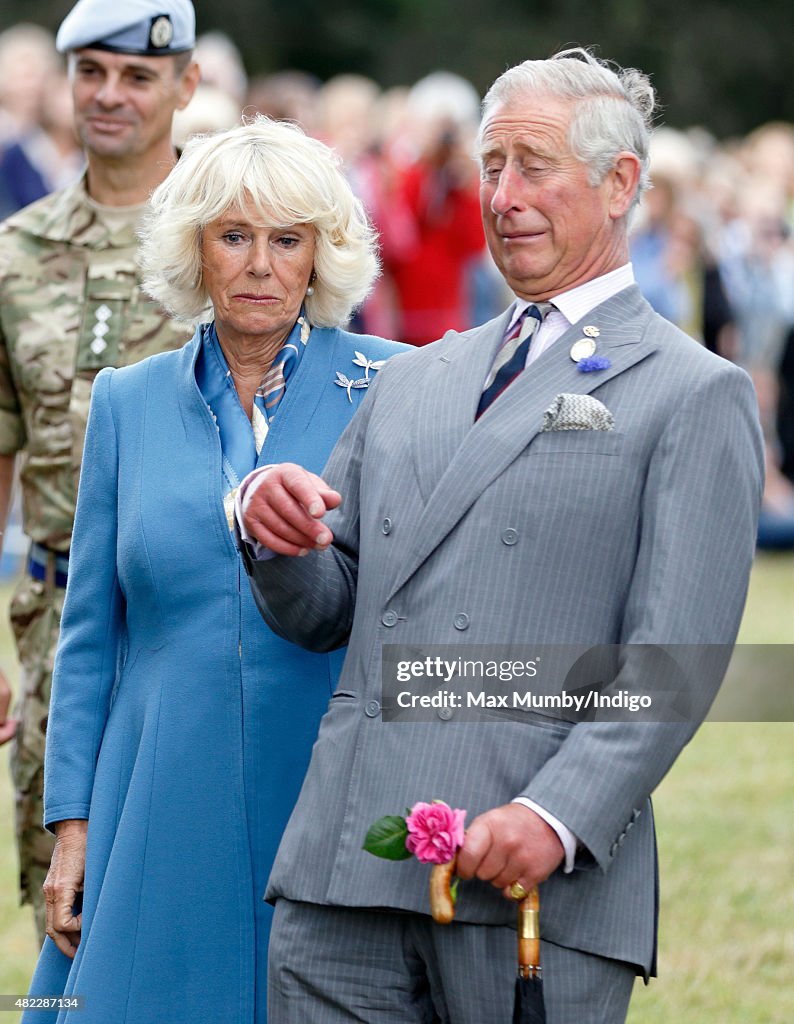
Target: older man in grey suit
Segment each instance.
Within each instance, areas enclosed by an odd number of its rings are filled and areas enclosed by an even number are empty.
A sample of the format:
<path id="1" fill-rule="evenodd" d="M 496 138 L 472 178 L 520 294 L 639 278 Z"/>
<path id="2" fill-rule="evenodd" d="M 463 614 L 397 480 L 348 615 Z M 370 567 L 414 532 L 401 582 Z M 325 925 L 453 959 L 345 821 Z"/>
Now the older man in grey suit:
<path id="1" fill-rule="evenodd" d="M 378 1021 L 483 1024 L 511 1019 L 515 908 L 505 899 L 510 883 L 541 884 L 544 981 L 548 1018 L 556 1024 L 624 1021 L 634 977 L 654 973 L 656 933 L 656 855 L 650 795 L 698 724 L 696 720 L 564 722 L 528 714 L 526 722 L 463 723 L 448 715 L 432 724 L 383 722 L 382 644 L 622 644 L 616 688 L 641 685 L 646 645 L 687 645 L 690 678 L 700 675 L 700 653 L 734 641 L 746 593 L 762 477 L 761 445 L 753 390 L 745 373 L 703 349 L 653 312 L 634 285 L 627 247 L 627 218 L 646 182 L 653 91 L 642 73 L 616 70 L 578 49 L 508 69 L 486 95 L 480 138 L 482 214 L 490 250 L 517 301 L 496 321 L 397 357 L 383 369 L 320 479 L 291 464 L 272 467 L 248 486 L 241 503 L 244 556 L 261 609 L 271 626 L 313 650 L 350 644 L 342 677 L 321 727 L 306 781 L 281 846 L 267 893 L 277 904 L 271 949 L 270 1010 L 273 1023 Z M 468 811 L 470 824 L 457 863 L 461 884 L 455 924 L 438 927 L 427 917 L 426 868 L 413 860 L 387 864 L 361 851 L 372 819 L 436 796 Z"/>

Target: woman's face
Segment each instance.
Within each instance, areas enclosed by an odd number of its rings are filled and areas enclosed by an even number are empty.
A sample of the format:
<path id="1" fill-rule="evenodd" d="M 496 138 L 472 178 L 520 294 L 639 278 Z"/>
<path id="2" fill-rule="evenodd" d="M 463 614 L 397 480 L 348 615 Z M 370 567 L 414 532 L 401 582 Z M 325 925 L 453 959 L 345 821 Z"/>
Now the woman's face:
<path id="1" fill-rule="evenodd" d="M 261 345 L 263 341 L 279 345 L 287 337 L 299 314 L 312 273 L 316 243 L 315 229 L 312 225 L 300 224 L 284 227 L 265 226 L 253 206 L 241 208 L 234 206 L 207 225 L 202 232 L 201 245 L 203 281 L 214 307 L 216 328 L 222 341 L 239 346 Z"/>

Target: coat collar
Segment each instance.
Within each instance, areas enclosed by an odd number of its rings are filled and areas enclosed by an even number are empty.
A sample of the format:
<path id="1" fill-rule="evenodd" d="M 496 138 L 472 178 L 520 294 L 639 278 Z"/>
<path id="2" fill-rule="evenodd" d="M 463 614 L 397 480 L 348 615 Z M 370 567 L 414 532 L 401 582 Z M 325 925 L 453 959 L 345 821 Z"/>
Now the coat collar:
<path id="1" fill-rule="evenodd" d="M 59 191 L 51 194 L 12 215 L 7 222 L 9 226 L 34 236 L 39 239 L 92 249 L 136 247 L 138 243 L 136 232 L 145 204 L 136 205 L 133 213 L 127 212 L 128 216 L 123 216 L 125 207 L 118 208 L 118 215 L 105 222 L 100 211 L 91 203 L 87 190 L 87 171 L 81 178 Z"/>
<path id="2" fill-rule="evenodd" d="M 282 436 L 307 431 L 317 405 L 322 401 L 324 390 L 331 389 L 338 361 L 334 340 L 340 334 L 337 328 L 312 327 L 311 336 L 281 404 L 280 413 L 271 426 L 257 461 L 258 466 L 277 460 Z M 179 361 L 179 398 L 183 425 L 186 436 L 195 428 L 195 416 L 200 415 L 208 430 L 216 434 L 217 429 L 196 381 L 195 366 L 202 343 L 201 325 L 191 339 L 177 354 Z M 317 381 L 317 387 L 308 393 L 299 387 L 303 378 L 310 375 Z M 341 389 L 333 387 L 334 397 Z M 341 393 L 338 401 L 346 400 Z"/>
<path id="3" fill-rule="evenodd" d="M 429 556 L 485 490 L 530 443 L 542 427 L 544 411 L 559 393 L 589 394 L 657 350 L 658 342 L 646 335 L 654 313 L 636 286 L 631 286 L 594 309 L 580 322 L 573 325 L 521 375 L 478 421 L 474 420 L 483 382 L 507 323 L 508 314 L 439 348 L 439 354 L 427 373 L 421 401 L 432 403 L 439 388 L 449 397 L 445 407 L 451 411 L 452 421 L 436 430 L 431 452 L 424 436 L 412 436 L 413 459 L 424 504 L 410 547 L 390 590 L 393 595 Z M 582 336 L 582 328 L 588 324 L 599 327 L 598 353 L 610 358 L 610 368 L 583 374 L 569 356 L 571 345 Z M 428 421 L 420 413 L 414 422 Z"/>

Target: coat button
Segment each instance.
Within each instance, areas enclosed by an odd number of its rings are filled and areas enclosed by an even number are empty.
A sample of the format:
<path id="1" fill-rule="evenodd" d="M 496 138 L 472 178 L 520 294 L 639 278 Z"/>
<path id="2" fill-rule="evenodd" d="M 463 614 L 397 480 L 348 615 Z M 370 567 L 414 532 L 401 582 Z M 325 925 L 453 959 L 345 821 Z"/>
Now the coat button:
<path id="1" fill-rule="evenodd" d="M 451 708 L 442 708 L 437 711 L 438 718 L 444 721 L 448 721 L 452 719 L 454 713 Z"/>
<path id="2" fill-rule="evenodd" d="M 395 610 L 388 610 L 383 615 L 381 620 L 383 625 L 387 627 L 392 627 L 396 625 L 398 621 L 398 616 Z"/>
<path id="3" fill-rule="evenodd" d="M 453 624 L 455 628 L 462 631 L 467 629 L 470 623 L 469 616 L 465 613 L 461 612 L 456 614 L 453 620 Z"/>
<path id="4" fill-rule="evenodd" d="M 388 517 L 384 517 L 382 524 L 382 534 L 387 535 L 391 533 L 392 527 L 392 520 Z"/>
<path id="5" fill-rule="evenodd" d="M 516 544 L 518 539 L 518 531 L 513 528 L 507 528 L 502 532 L 501 537 L 502 542 L 506 545 L 511 546 Z"/>
<path id="6" fill-rule="evenodd" d="M 366 716 L 372 718 L 377 717 L 380 711 L 380 703 L 376 700 L 369 700 L 365 706 L 365 712 Z"/>

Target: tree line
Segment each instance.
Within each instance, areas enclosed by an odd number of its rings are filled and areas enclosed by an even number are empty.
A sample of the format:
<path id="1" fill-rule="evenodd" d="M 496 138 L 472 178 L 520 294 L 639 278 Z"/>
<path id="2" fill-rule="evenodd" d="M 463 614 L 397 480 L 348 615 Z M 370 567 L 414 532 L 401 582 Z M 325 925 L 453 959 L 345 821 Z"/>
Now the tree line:
<path id="1" fill-rule="evenodd" d="M 651 73 L 662 103 L 661 119 L 677 128 L 700 124 L 720 138 L 740 135 L 769 120 L 794 120 L 794 76 L 791 70 L 791 53 L 794 46 L 794 6 L 790 0 L 766 0 L 760 5 L 741 0 L 580 0 L 330 0 L 195 0 L 199 31 L 224 30 L 239 46 L 250 75 L 295 68 L 307 71 L 324 80 L 342 71 L 368 75 L 384 87 L 411 83 L 439 67 L 467 76 L 481 93 L 505 67 L 530 57 L 544 57 L 567 44 L 596 45 L 601 55 Z M 72 5 L 72 0 L 4 0 L 0 14 L 0 29 L 22 20 L 34 21 L 54 30 Z"/>

